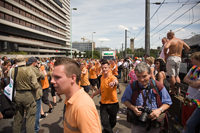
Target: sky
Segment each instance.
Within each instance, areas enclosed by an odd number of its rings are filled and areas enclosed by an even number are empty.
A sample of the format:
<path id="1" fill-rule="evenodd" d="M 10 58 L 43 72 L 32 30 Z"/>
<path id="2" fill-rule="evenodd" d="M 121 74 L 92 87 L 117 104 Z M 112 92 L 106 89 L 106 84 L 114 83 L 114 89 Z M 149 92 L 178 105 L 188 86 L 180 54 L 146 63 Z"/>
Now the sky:
<path id="1" fill-rule="evenodd" d="M 127 36 L 127 47 L 130 48 L 130 38 L 135 38 L 135 43 L 134 41 L 135 48 L 145 48 L 145 29 L 142 28 L 145 27 L 145 0 L 71 0 L 71 8 L 77 8 L 77 10 L 72 10 L 72 41 L 83 42 L 82 38 L 89 39 L 84 41 L 92 40 L 92 35 L 95 43 L 95 47 L 100 47 L 100 43 L 102 47 L 109 47 L 112 49 L 122 49 L 122 43 L 125 44 L 125 29 L 128 29 Z M 167 32 L 171 30 L 175 32 L 175 37 L 182 39 L 186 39 L 191 37 L 196 34 L 200 34 L 200 4 L 195 4 L 200 0 L 150 0 L 150 48 L 155 49 L 160 46 L 162 46 L 161 39 L 166 36 Z M 154 4 L 156 2 L 165 2 L 161 6 Z"/>

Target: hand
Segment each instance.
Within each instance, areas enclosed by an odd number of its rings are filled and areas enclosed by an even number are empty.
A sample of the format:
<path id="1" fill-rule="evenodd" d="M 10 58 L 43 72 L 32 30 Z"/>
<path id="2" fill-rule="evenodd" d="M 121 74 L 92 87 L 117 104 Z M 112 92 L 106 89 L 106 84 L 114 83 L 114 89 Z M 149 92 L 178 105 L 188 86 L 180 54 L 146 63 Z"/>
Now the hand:
<path id="1" fill-rule="evenodd" d="M 94 95 L 92 94 L 90 97 L 93 99 Z"/>
<path id="2" fill-rule="evenodd" d="M 3 119 L 3 116 L 1 112 L 0 113 L 0 120 Z"/>
<path id="3" fill-rule="evenodd" d="M 144 108 L 139 106 L 137 107 L 135 107 L 134 110 L 133 110 L 136 115 L 139 116 L 142 114 L 142 111 L 139 111 L 138 108 Z"/>
<path id="4" fill-rule="evenodd" d="M 115 85 L 116 83 L 117 82 L 113 81 L 109 83 L 109 87 L 110 85 L 112 89 Z"/>
<path id="5" fill-rule="evenodd" d="M 158 118 L 162 112 L 161 111 L 159 108 L 151 111 L 153 112 L 147 117 L 152 120 L 152 121 Z"/>
<path id="6" fill-rule="evenodd" d="M 188 105 L 190 107 L 194 106 L 193 105 L 192 102 L 189 102 Z"/>

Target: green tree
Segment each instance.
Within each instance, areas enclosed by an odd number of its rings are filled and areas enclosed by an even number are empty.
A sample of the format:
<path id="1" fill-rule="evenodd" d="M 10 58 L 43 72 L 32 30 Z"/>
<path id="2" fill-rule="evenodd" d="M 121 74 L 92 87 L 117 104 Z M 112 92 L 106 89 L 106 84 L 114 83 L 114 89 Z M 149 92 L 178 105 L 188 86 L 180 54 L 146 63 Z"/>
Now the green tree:
<path id="1" fill-rule="evenodd" d="M 75 59 L 77 56 L 77 52 L 75 50 L 74 55 Z"/>
<path id="2" fill-rule="evenodd" d="M 81 58 L 81 52 L 79 52 L 79 58 Z"/>
<path id="3" fill-rule="evenodd" d="M 66 52 L 66 56 L 69 56 L 69 52 L 67 50 Z"/>
<path id="4" fill-rule="evenodd" d="M 93 58 L 95 59 L 99 59 L 100 55 L 99 51 L 95 50 L 94 52 L 93 50 Z"/>

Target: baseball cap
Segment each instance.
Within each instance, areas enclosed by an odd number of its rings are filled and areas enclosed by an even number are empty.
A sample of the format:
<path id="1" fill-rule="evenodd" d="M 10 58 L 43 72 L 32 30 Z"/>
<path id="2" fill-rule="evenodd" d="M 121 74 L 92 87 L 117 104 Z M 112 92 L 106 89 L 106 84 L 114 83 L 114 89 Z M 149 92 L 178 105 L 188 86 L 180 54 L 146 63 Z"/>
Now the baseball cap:
<path id="1" fill-rule="evenodd" d="M 34 57 L 30 57 L 28 60 L 27 64 L 32 64 L 33 62 L 37 62 L 37 59 Z"/>

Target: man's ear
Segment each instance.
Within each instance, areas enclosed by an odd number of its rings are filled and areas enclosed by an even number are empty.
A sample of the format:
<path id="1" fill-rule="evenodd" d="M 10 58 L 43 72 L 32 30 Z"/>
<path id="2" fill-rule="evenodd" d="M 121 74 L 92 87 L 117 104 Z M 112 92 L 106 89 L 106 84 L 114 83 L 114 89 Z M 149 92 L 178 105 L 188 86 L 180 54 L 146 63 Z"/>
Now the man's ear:
<path id="1" fill-rule="evenodd" d="M 76 80 L 77 78 L 75 74 L 72 74 L 71 78 L 72 78 L 71 84 L 72 82 L 72 84 L 76 83 Z"/>

